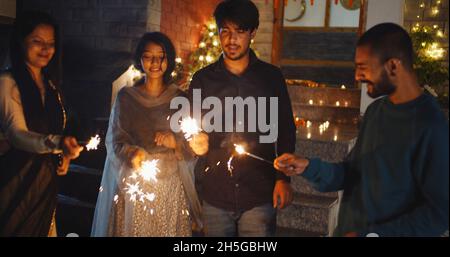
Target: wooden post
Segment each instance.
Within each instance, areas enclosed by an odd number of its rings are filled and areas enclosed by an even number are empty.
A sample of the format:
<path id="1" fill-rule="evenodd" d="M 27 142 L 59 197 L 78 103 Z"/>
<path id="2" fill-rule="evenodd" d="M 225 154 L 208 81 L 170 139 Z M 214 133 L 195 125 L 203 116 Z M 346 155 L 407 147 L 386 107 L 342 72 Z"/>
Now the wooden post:
<path id="1" fill-rule="evenodd" d="M 283 28 L 284 10 L 284 0 L 274 0 L 274 14 L 273 27 L 272 50 L 272 64 L 279 66 L 280 64 L 281 55 L 282 43 Z"/>

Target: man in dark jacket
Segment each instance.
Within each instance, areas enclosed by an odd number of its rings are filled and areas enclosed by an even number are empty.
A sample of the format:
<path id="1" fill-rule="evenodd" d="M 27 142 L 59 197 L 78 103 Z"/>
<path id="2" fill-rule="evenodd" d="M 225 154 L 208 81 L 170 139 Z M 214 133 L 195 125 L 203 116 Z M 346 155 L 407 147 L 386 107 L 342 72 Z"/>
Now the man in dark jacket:
<path id="1" fill-rule="evenodd" d="M 240 113 L 233 107 L 226 104 L 228 98 L 239 98 L 250 104 L 258 102 L 258 113 L 247 105 L 248 111 L 231 127 L 225 124 L 225 130 L 208 132 L 209 141 L 203 143 L 197 138 L 191 141 L 192 149 L 199 155 L 204 154 L 199 160 L 196 167 L 196 174 L 199 193 L 203 201 L 203 211 L 205 222 L 205 231 L 207 236 L 273 236 L 276 228 L 276 208 L 285 208 L 292 200 L 292 191 L 289 178 L 282 174 L 277 174 L 271 164 L 245 155 L 238 156 L 235 151 L 235 143 L 244 146 L 246 151 L 269 160 L 274 160 L 279 153 L 295 151 L 295 128 L 291 106 L 284 79 L 279 68 L 259 60 L 250 48 L 251 40 L 255 37 L 259 22 L 258 8 L 250 1 L 224 1 L 217 6 L 214 14 L 218 28 L 223 54 L 217 62 L 197 72 L 193 77 L 190 89 L 190 96 L 192 104 L 209 97 L 219 98 L 222 105 L 222 117 L 232 114 L 239 117 Z M 269 126 L 279 133 L 271 143 L 260 142 L 263 136 L 268 134 L 261 129 L 261 124 L 267 125 L 265 118 L 270 117 L 276 123 Z M 252 124 L 243 125 L 242 121 L 257 121 L 258 130 L 251 130 Z M 269 98 L 277 99 L 278 105 L 267 104 Z M 195 98 L 195 90 L 201 90 L 201 98 Z M 208 152 L 198 149 L 205 149 L 205 143 L 209 146 Z M 265 100 L 266 106 L 261 107 L 261 99 Z M 246 127 L 244 131 L 237 129 L 241 125 Z M 272 108 L 278 111 L 274 113 Z"/>

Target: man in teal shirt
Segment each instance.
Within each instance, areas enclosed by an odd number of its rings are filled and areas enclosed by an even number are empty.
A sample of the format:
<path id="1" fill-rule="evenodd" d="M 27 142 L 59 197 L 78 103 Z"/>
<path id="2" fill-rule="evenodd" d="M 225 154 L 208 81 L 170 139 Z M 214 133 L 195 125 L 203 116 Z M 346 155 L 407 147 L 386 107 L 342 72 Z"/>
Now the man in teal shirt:
<path id="1" fill-rule="evenodd" d="M 368 107 L 359 133 L 356 145 L 344 161 L 340 163 L 329 163 L 316 159 L 307 159 L 285 154 L 276 159 L 274 165 L 278 170 L 290 176 L 300 174 L 313 184 L 318 190 L 324 192 L 344 190 L 338 220 L 334 236 L 365 236 L 370 233 L 382 236 L 435 236 L 448 235 L 449 207 L 449 130 L 448 121 L 433 97 L 423 92 L 413 69 L 413 49 L 411 40 L 407 32 L 399 26 L 391 23 L 384 23 L 371 28 L 359 39 L 355 57 L 356 67 L 355 80 L 367 84 L 369 96 L 374 98 L 385 96 L 377 100 Z"/>

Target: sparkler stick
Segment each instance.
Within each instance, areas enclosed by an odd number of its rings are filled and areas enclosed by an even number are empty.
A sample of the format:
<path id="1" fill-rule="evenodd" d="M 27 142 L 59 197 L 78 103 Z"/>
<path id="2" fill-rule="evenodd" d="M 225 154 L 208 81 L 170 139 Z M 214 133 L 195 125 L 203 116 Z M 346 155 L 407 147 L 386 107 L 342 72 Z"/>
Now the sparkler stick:
<path id="1" fill-rule="evenodd" d="M 244 154 L 250 157 L 267 163 L 271 165 L 274 163 L 261 157 L 250 153 L 245 151 L 244 147 L 240 145 L 235 144 L 235 149 L 238 154 Z"/>

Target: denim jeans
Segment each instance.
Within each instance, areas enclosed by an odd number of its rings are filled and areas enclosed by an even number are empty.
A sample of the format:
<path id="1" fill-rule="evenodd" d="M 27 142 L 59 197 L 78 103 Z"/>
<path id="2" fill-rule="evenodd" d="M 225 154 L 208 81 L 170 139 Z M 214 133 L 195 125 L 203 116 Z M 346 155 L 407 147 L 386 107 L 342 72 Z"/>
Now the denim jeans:
<path id="1" fill-rule="evenodd" d="M 273 208 L 272 204 L 267 204 L 255 207 L 252 209 L 246 211 L 240 212 L 229 211 L 214 207 L 204 201 L 203 204 L 203 214 L 205 226 L 205 236 L 214 237 L 270 237 L 275 235 L 276 223 L 276 209 Z"/>

